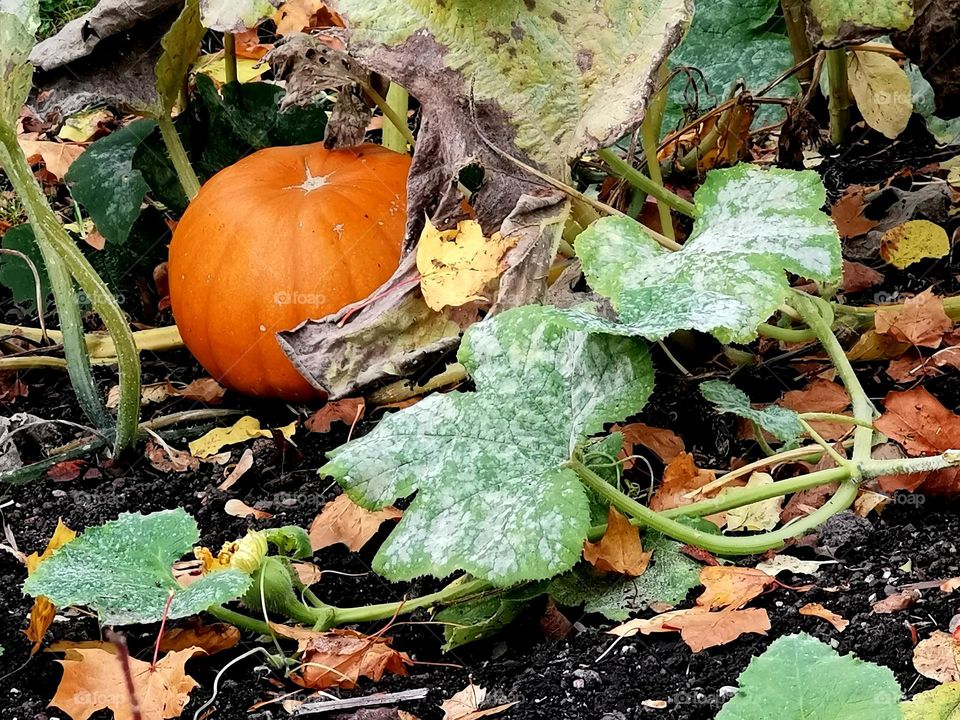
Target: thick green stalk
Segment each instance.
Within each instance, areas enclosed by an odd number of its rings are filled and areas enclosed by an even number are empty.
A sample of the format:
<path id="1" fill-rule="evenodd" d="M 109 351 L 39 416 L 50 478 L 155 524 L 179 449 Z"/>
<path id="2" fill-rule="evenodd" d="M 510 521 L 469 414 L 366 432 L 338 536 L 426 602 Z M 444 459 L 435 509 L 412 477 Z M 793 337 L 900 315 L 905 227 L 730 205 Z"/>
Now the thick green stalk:
<path id="1" fill-rule="evenodd" d="M 396 82 L 391 82 L 386 99 L 386 103 L 399 119 L 406 119 L 409 111 L 409 93 L 405 88 Z M 384 147 L 402 153 L 408 153 L 407 138 L 393 122 L 386 122 L 383 127 L 382 134 L 382 143 Z"/>
<path id="2" fill-rule="evenodd" d="M 829 104 L 831 139 L 834 145 L 840 145 L 844 140 L 850 125 L 851 115 L 851 97 L 849 87 L 847 58 L 845 48 L 826 50 L 826 61 L 830 91 Z"/>
<path id="3" fill-rule="evenodd" d="M 86 344 L 78 298 L 72 278 L 59 256 L 47 243 L 40 246 L 60 322 L 61 336 L 68 373 L 80 407 L 93 424 L 100 429 L 110 429 L 115 424 L 107 412 L 97 389 Z"/>
<path id="4" fill-rule="evenodd" d="M 56 254 L 91 301 L 95 310 L 101 317 L 114 342 L 118 357 L 120 393 L 114 449 L 118 454 L 135 441 L 140 409 L 140 366 L 139 357 L 130 328 L 118 303 L 105 284 L 67 233 L 50 207 L 21 150 L 13 133 L 0 127 L 0 163 L 23 202 L 38 243 L 44 253 Z"/>
<path id="5" fill-rule="evenodd" d="M 691 218 L 696 216 L 696 208 L 693 204 L 665 188 L 631 166 L 611 149 L 607 148 L 598 151 L 598 155 L 608 166 L 614 175 L 622 178 L 635 188 L 650 195 L 671 208 Z"/>
<path id="6" fill-rule="evenodd" d="M 406 122 L 406 116 L 401 117 L 385 98 L 379 94 L 376 89 L 369 85 L 361 85 L 363 91 L 378 107 L 386 118 L 385 127 L 388 121 L 393 126 L 411 148 L 415 147 L 416 141 Z"/>
<path id="7" fill-rule="evenodd" d="M 334 608 L 330 627 L 358 623 L 389 619 L 399 614 L 406 614 L 418 609 L 448 604 L 472 596 L 488 592 L 494 588 L 489 582 L 477 579 L 467 581 L 462 578 L 437 592 L 404 601 L 349 608 Z"/>
<path id="8" fill-rule="evenodd" d="M 176 130 L 171 117 L 162 113 L 156 118 L 169 156 L 185 194 L 191 202 L 200 191 L 200 182 L 190 162 L 179 135 Z"/>
<path id="9" fill-rule="evenodd" d="M 810 342 L 817 339 L 817 334 L 808 328 L 784 328 L 766 323 L 761 323 L 757 329 L 759 335 L 783 342 L 792 343 L 799 343 Z"/>
<path id="10" fill-rule="evenodd" d="M 795 66 L 804 63 L 812 54 L 812 48 L 807 33 L 807 25 L 802 0 L 780 0 Z M 797 72 L 797 78 L 805 89 L 812 80 L 812 67 L 808 64 Z"/>
<path id="11" fill-rule="evenodd" d="M 213 606 L 206 611 L 221 620 L 244 630 L 266 636 L 274 636 L 275 634 L 271 627 L 264 621 L 253 618 L 249 616 L 229 609 L 225 607 Z"/>
<path id="12" fill-rule="evenodd" d="M 225 76 L 226 84 L 238 82 L 238 70 L 236 50 L 236 37 L 231 33 L 224 33 L 223 39 L 224 43 Z"/>
<path id="13" fill-rule="evenodd" d="M 662 173 L 658 155 L 658 146 L 663 115 L 666 103 L 667 95 L 666 88 L 662 87 L 654 96 L 648 104 L 647 110 L 641 125 L 641 137 L 648 174 L 651 180 L 659 186 L 663 187 Z M 670 208 L 667 204 L 660 200 L 656 200 L 662 231 L 665 236 L 672 240 L 676 239 Z M 662 86 L 668 76 L 668 70 L 667 63 L 663 63 L 658 74 L 658 80 Z"/>

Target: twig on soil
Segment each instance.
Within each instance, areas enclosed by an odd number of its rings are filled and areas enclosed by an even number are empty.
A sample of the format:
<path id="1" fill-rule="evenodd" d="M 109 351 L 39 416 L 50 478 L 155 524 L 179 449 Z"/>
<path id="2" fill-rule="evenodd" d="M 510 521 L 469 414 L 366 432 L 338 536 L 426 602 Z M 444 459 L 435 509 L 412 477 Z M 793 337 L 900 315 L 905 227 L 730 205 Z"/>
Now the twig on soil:
<path id="1" fill-rule="evenodd" d="M 295 711 L 295 716 L 310 714 L 317 714 L 350 709 L 373 707 L 387 705 L 397 702 L 420 700 L 426 698 L 430 691 L 426 688 L 409 690 L 387 693 L 379 693 L 371 696 L 350 698 L 303 704 Z"/>

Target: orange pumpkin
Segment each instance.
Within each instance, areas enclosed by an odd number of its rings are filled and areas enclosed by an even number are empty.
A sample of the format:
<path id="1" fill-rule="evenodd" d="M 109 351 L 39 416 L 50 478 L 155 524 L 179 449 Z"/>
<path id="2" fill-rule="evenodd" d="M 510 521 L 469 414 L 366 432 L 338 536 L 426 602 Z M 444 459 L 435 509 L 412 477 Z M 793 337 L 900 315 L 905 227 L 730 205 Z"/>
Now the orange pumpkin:
<path id="1" fill-rule="evenodd" d="M 406 219 L 406 181 L 411 159 L 373 144 L 328 152 L 322 144 L 264 149 L 219 172 L 204 185 L 177 225 L 170 248 L 169 281 L 172 310 L 185 345 L 209 373 L 230 388 L 251 395 L 297 401 L 313 399 L 320 395 L 297 371 L 280 348 L 274 333 L 293 328 L 305 320 L 325 316 L 367 296 L 391 276 L 398 266 Z"/>

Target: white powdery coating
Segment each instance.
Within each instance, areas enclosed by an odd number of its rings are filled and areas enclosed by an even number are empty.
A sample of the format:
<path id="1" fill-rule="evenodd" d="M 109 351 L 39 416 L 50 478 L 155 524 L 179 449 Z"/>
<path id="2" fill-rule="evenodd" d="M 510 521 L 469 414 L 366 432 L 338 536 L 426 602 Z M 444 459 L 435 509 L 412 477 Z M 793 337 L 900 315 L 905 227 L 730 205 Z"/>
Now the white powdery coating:
<path id="1" fill-rule="evenodd" d="M 597 222 L 577 239 L 577 249 L 593 289 L 611 298 L 626 328 L 648 339 L 660 339 L 681 328 L 711 332 L 723 342 L 752 340 L 758 324 L 767 319 L 790 293 L 786 272 L 821 281 L 837 280 L 841 266 L 839 237 L 830 219 L 820 209 L 826 198 L 818 177 L 814 173 L 763 169 L 742 164 L 730 169 L 711 172 L 695 197 L 700 214 L 691 237 L 682 250 L 672 253 L 658 247 L 639 224 L 624 218 L 609 218 Z"/>
<path id="2" fill-rule="evenodd" d="M 551 308 L 533 306 L 512 310 L 472 327 L 464 339 L 459 359 L 472 371 L 478 392 L 434 395 L 407 409 L 385 418 L 372 433 L 334 452 L 323 472 L 333 475 L 358 502 L 376 508 L 417 492 L 415 499 L 375 560 L 375 569 L 396 580 L 431 574 L 441 577 L 461 569 L 504 586 L 526 579 L 546 578 L 568 569 L 578 560 L 589 522 L 588 500 L 575 473 L 562 467 L 577 444 L 609 422 L 625 418 L 641 409 L 652 388 L 652 370 L 646 350 L 633 339 L 585 333 L 574 317 Z"/>

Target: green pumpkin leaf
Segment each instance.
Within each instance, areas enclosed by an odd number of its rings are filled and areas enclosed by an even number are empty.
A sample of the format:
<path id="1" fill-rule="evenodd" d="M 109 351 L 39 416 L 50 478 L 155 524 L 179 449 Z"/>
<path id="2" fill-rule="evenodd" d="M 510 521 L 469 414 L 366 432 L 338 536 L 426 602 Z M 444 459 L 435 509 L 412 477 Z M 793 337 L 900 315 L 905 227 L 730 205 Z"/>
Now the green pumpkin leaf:
<path id="1" fill-rule="evenodd" d="M 784 443 L 793 442 L 803 435 L 805 431 L 800 421 L 799 415 L 795 411 L 772 404 L 762 409 L 753 408 L 749 398 L 745 393 L 728 382 L 717 380 L 710 380 L 699 385 L 702 396 L 716 406 L 720 412 L 734 414 L 755 423 Z"/>
<path id="2" fill-rule="evenodd" d="M 319 472 L 334 477 L 356 503 L 374 510 L 416 493 L 411 505 L 374 560 L 374 570 L 398 581 L 428 574 L 443 577 L 461 569 L 501 586 L 550 577 L 571 568 L 579 559 L 590 521 L 588 495 L 574 472 L 564 467 L 579 444 L 603 429 L 604 423 L 622 420 L 642 409 L 652 389 L 653 372 L 647 349 L 632 339 L 586 332 L 572 315 L 549 307 L 529 306 L 511 310 L 471 327 L 464 336 L 458 356 L 474 380 L 477 391 L 432 395 L 411 407 L 384 418 L 373 432 L 328 454 L 331 459 Z"/>
<path id="3" fill-rule="evenodd" d="M 273 16 L 277 8 L 283 4 L 283 0 L 201 0 L 200 4 L 201 20 L 204 27 L 215 30 L 228 33 L 240 33 L 247 29 L 255 27 L 258 23 Z"/>
<path id="4" fill-rule="evenodd" d="M 905 30 L 911 27 L 914 21 L 914 13 L 911 0 L 804 0 L 808 22 L 808 33 L 815 44 L 826 47 L 837 47 L 845 45 L 859 44 L 892 30 Z"/>
<path id="5" fill-rule="evenodd" d="M 36 310 L 36 283 L 33 273 L 27 263 L 20 258 L 9 254 L 0 254 L 0 284 L 11 290 L 14 302 L 22 305 L 29 311 Z M 34 264 L 40 277 L 40 296 L 45 302 L 51 291 L 43 259 L 32 228 L 28 223 L 7 230 L 2 239 L 2 248 L 20 252 L 27 256 Z"/>
<path id="6" fill-rule="evenodd" d="M 57 606 L 81 605 L 96 609 L 103 624 L 115 625 L 156 622 L 162 619 L 170 591 L 175 593 L 167 616 L 172 619 L 190 616 L 241 596 L 252 583 L 249 576 L 235 569 L 208 574 L 184 590 L 172 575 L 172 566 L 199 541 L 199 533 L 196 521 L 181 509 L 144 515 L 125 513 L 116 520 L 88 530 L 44 561 L 24 583 L 24 592 L 35 597 L 46 596 Z"/>
<path id="7" fill-rule="evenodd" d="M 960 683 L 955 682 L 941 685 L 931 690 L 916 695 L 912 700 L 901 704 L 904 720 L 960 720 Z"/>
<path id="8" fill-rule="evenodd" d="M 443 650 L 447 652 L 461 646 L 495 635 L 515 621 L 530 601 L 542 595 L 546 588 L 544 583 L 536 583 L 492 597 L 483 597 L 479 599 L 456 604 L 446 608 L 434 616 L 435 621 L 444 624 L 444 640 Z"/>
<path id="9" fill-rule="evenodd" d="M 935 95 L 932 85 L 923 76 L 918 66 L 908 60 L 904 65 L 904 69 L 911 83 L 914 111 L 922 116 L 925 120 L 929 131 L 940 144 L 947 145 L 957 143 L 960 138 L 960 118 L 946 119 L 941 118 L 936 115 L 936 106 Z"/>
<path id="10" fill-rule="evenodd" d="M 851 655 L 841 656 L 829 646 L 806 634 L 779 637 L 763 654 L 753 659 L 739 678 L 739 691 L 721 710 L 715 720 L 864 720 L 903 720 L 898 704 L 901 691 L 893 673 L 887 668 L 859 660 Z"/>
<path id="11" fill-rule="evenodd" d="M 29 94 L 32 85 L 33 67 L 27 60 L 34 45 L 35 34 L 40 24 L 38 0 L 0 0 L 0 123 L 12 133 L 20 111 Z"/>
<path id="12" fill-rule="evenodd" d="M 206 30 L 200 20 L 199 0 L 187 0 L 185 7 L 161 41 L 163 52 L 156 65 L 156 88 L 159 99 L 159 107 L 154 110 L 159 114 L 170 115 L 179 98 L 184 80 L 191 66 L 197 58 Z"/>
<path id="13" fill-rule="evenodd" d="M 547 592 L 558 604 L 571 607 L 583 606 L 585 612 L 600 614 L 612 621 L 622 622 L 632 614 L 647 609 L 653 602 L 673 606 L 683 601 L 691 589 L 700 585 L 700 564 L 681 552 L 681 544 L 657 533 L 647 532 L 644 544 L 646 550 L 653 550 L 651 564 L 641 576 L 634 578 L 618 577 L 599 573 L 584 564 L 550 582 Z"/>
<path id="14" fill-rule="evenodd" d="M 693 66 L 702 72 L 708 95 L 704 98 L 704 89 L 699 81 L 699 112 L 726 100 L 736 82 L 743 80 L 749 90 L 757 92 L 795 64 L 789 41 L 785 34 L 768 30 L 769 21 L 779 7 L 779 0 L 710 0 L 698 2 L 690 28 L 683 41 L 670 58 L 671 67 Z M 664 133 L 673 130 L 681 120 L 681 108 L 695 97 L 689 94 L 685 74 L 671 81 L 668 105 L 663 125 Z M 760 125 L 775 122 L 784 117 L 783 109 L 773 106 L 761 106 L 756 120 Z M 797 94 L 800 85 L 792 78 L 771 91 L 771 96 L 790 97 Z"/>
<path id="15" fill-rule="evenodd" d="M 95 142 L 72 164 L 65 177 L 73 196 L 89 213 L 99 231 L 110 243 L 124 243 L 141 211 L 141 205 L 149 187 L 141 172 L 133 168 L 133 160 L 142 142 L 153 132 L 157 124 L 154 120 L 141 119 Z"/>
<path id="16" fill-rule="evenodd" d="M 744 163 L 733 168 L 711 171 L 694 197 L 698 215 L 691 236 L 682 249 L 676 252 L 665 251 L 636 221 L 621 217 L 604 218 L 594 223 L 576 239 L 576 248 L 591 287 L 611 300 L 624 326 L 615 332 L 632 333 L 656 341 L 679 329 L 692 329 L 714 334 L 722 343 L 748 341 L 756 337 L 756 328 L 784 302 L 790 292 L 787 272 L 817 281 L 832 282 L 840 279 L 841 261 L 839 236 L 829 217 L 821 211 L 826 195 L 818 174 L 810 171 L 766 170 Z"/>

